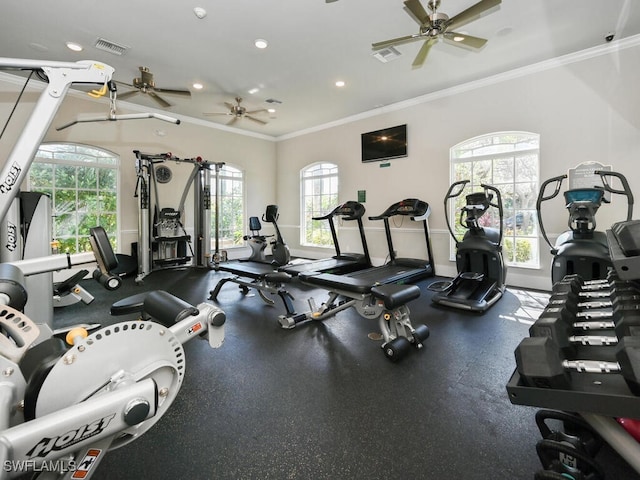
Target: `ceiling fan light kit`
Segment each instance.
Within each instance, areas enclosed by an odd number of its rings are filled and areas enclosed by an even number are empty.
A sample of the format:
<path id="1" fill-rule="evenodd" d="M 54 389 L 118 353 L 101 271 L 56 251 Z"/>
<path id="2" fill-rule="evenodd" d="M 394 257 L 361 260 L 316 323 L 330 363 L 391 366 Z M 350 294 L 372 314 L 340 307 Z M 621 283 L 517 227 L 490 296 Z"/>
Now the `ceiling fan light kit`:
<path id="1" fill-rule="evenodd" d="M 452 17 L 438 11 L 440 0 L 429 0 L 427 7 L 431 13 L 428 13 L 419 0 L 404 0 L 405 9 L 409 14 L 419 25 L 419 33 L 374 43 L 371 45 L 374 52 L 395 47 L 395 46 L 416 41 L 423 40 L 424 42 L 412 64 L 414 68 L 422 67 L 432 46 L 440 40 L 450 40 L 456 46 L 474 49 L 480 49 L 487 43 L 486 39 L 469 35 L 461 32 L 455 32 L 454 30 L 475 20 L 487 11 L 500 4 L 502 0 L 482 0 L 463 11 Z"/>

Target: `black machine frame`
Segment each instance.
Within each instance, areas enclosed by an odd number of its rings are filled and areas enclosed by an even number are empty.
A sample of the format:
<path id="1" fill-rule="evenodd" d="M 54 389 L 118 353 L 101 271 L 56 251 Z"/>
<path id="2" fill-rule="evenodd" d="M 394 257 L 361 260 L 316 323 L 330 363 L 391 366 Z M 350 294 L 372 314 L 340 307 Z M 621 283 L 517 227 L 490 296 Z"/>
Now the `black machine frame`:
<path id="1" fill-rule="evenodd" d="M 595 214 L 601 203 L 610 203 L 603 194 L 607 192 L 618 195 L 624 195 L 627 199 L 627 214 L 626 221 L 631 220 L 633 212 L 634 197 L 625 176 L 618 172 L 606 170 L 594 170 L 593 174 L 600 177 L 603 185 L 590 188 L 573 189 L 565 191 L 566 207 L 570 213 L 568 221 L 569 230 L 560 235 L 553 246 L 549 239 L 543 223 L 542 204 L 556 197 L 560 192 L 563 181 L 569 177 L 565 174 L 548 179 L 541 185 L 536 202 L 536 207 L 540 231 L 553 256 L 551 272 L 553 285 L 568 274 L 578 274 L 586 280 L 600 279 L 605 277 L 608 269 L 612 266 L 606 234 L 596 230 Z M 596 202 L 584 200 L 571 201 L 571 194 L 579 194 L 585 192 L 600 193 L 600 200 Z M 613 188 L 609 181 L 610 177 L 619 179 L 623 189 Z M 554 185 L 552 194 L 545 194 L 549 185 Z"/>
<path id="2" fill-rule="evenodd" d="M 507 269 L 502 253 L 502 242 L 504 235 L 504 211 L 501 193 L 496 187 L 486 184 L 481 184 L 482 191 L 472 192 L 466 196 L 466 205 L 460 209 L 459 224 L 467 230 L 462 240 L 458 240 L 453 230 L 449 215 L 448 202 L 462 194 L 470 180 L 463 180 L 452 183 L 444 198 L 444 208 L 447 227 L 456 246 L 456 263 L 458 274 L 451 282 L 444 282 L 444 287 L 438 288 L 438 292 L 432 296 L 433 303 L 465 310 L 484 312 L 496 303 L 502 296 L 506 288 L 506 279 Z M 477 220 L 488 211 L 490 207 L 497 209 L 499 218 L 499 229 L 481 227 Z M 493 194 L 497 200 L 492 201 Z"/>
<path id="3" fill-rule="evenodd" d="M 366 211 L 365 207 L 361 203 L 354 201 L 348 201 L 337 206 L 328 213 L 322 216 L 312 217 L 313 220 L 327 220 L 329 224 L 335 251 L 335 255 L 329 258 L 314 260 L 298 264 L 286 265 L 280 269 L 292 275 L 297 275 L 302 272 L 309 271 L 338 274 L 342 274 L 360 270 L 371 267 L 371 261 L 363 225 L 362 218 Z M 335 223 L 335 217 L 339 217 L 344 221 L 356 221 L 363 251 L 363 253 L 343 253 L 340 248 Z"/>
<path id="4" fill-rule="evenodd" d="M 348 274 L 348 276 L 375 284 L 410 283 L 424 279 L 435 275 L 435 271 L 428 220 L 431 213 L 431 208 L 428 203 L 416 198 L 408 198 L 395 203 L 386 209 L 382 214 L 375 216 L 370 216 L 369 220 L 375 221 L 382 220 L 384 224 L 385 234 L 387 243 L 389 260 L 383 265 L 372 267 Z M 425 239 L 427 259 L 419 259 L 398 257 L 393 244 L 390 218 L 395 216 L 409 217 L 411 221 L 422 223 Z"/>

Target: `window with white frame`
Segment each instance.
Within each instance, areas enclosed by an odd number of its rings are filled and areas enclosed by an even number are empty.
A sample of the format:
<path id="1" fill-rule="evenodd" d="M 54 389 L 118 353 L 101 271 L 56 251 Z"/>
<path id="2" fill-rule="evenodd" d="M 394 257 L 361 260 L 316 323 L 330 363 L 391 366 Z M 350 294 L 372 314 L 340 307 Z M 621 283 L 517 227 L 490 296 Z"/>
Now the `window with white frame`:
<path id="1" fill-rule="evenodd" d="M 50 196 L 52 205 L 53 224 L 52 241 L 57 242 L 59 253 L 77 253 L 91 250 L 90 240 L 90 227 L 103 226 L 116 250 L 117 246 L 118 228 L 118 201 L 117 203 L 119 157 L 114 153 L 97 147 L 70 143 L 47 143 L 40 146 L 29 171 L 27 184 L 30 191 L 46 193 Z"/>
<path id="2" fill-rule="evenodd" d="M 451 181 L 470 180 L 466 193 L 456 198 L 456 205 L 449 205 L 454 231 L 461 237 L 465 230 L 457 223 L 457 213 L 464 203 L 464 198 L 467 193 L 481 190 L 480 184 L 491 185 L 500 191 L 504 208 L 503 224 L 504 228 L 503 253 L 505 261 L 508 265 L 522 267 L 539 267 L 539 247 L 536 208 L 539 178 L 539 135 L 527 132 L 496 132 L 473 138 L 460 143 L 450 149 Z M 498 214 L 483 219 L 484 225 L 498 227 Z"/>
<path id="3" fill-rule="evenodd" d="M 242 171 L 226 164 L 220 168 L 218 175 L 219 177 L 219 194 L 218 198 L 219 206 L 219 224 L 218 239 L 220 248 L 229 248 L 243 245 L 243 236 L 245 235 L 244 216 L 244 176 Z M 211 171 L 211 183 L 212 187 L 211 228 L 212 248 L 214 248 L 215 236 L 215 197 L 216 189 L 215 172 Z"/>
<path id="4" fill-rule="evenodd" d="M 301 169 L 301 197 L 302 201 L 300 241 L 303 246 L 332 246 L 333 242 L 328 222 L 324 221 L 313 220 L 313 217 L 325 215 L 337 205 L 338 197 L 338 166 L 331 163 L 317 163 Z"/>

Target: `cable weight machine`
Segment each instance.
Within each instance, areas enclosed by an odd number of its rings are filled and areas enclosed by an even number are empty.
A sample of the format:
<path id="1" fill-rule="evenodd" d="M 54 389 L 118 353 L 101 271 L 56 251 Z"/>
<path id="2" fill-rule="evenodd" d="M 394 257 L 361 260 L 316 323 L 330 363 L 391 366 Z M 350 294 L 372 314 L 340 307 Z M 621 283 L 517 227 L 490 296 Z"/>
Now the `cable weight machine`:
<path id="1" fill-rule="evenodd" d="M 138 258 L 138 274 L 135 281 L 140 284 L 145 277 L 155 270 L 186 265 L 211 268 L 211 181 L 210 170 L 214 167 L 218 171 L 218 164 L 205 161 L 200 157 L 181 159 L 169 153 L 149 154 L 134 150 L 136 157 L 135 165 L 137 177 L 136 191 L 134 197 L 138 198 L 139 215 L 137 252 Z M 178 208 L 160 208 L 158 183 L 168 183 L 172 177 L 171 171 L 163 164 L 169 162 L 193 164 L 193 168 L 184 187 Z M 194 243 L 187 233 L 183 223 L 186 199 L 192 187 L 194 194 L 194 224 L 193 229 Z"/>

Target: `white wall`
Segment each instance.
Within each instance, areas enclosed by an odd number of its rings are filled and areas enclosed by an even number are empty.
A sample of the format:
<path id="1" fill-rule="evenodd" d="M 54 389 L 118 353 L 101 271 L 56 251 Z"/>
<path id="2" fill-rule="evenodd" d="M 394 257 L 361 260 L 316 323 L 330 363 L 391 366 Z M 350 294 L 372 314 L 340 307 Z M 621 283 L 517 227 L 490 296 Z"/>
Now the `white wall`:
<path id="1" fill-rule="evenodd" d="M 640 46 L 619 50 L 609 49 L 606 53 L 576 61 L 575 57 L 567 58 L 572 62 L 550 68 L 548 64 L 463 88 L 452 89 L 451 94 L 432 95 L 402 109 L 385 112 L 332 128 L 280 140 L 277 147 L 278 183 L 278 202 L 281 206 L 281 224 L 286 225 L 286 237 L 293 251 L 302 250 L 296 232 L 299 221 L 299 170 L 310 163 L 324 161 L 336 163 L 340 168 L 340 201 L 355 200 L 358 190 L 367 190 L 367 215 L 378 215 L 389 205 L 404 198 L 415 197 L 428 201 L 434 210 L 430 220 L 437 273 L 453 276 L 456 267 L 449 259 L 449 244 L 444 215 L 443 199 L 449 184 L 449 149 L 461 141 L 494 131 L 518 130 L 539 133 L 541 137 L 540 176 L 542 180 L 564 173 L 579 162 L 594 161 L 611 165 L 626 176 L 633 190 L 640 185 L 640 172 L 637 159 L 640 149 L 640 96 L 635 86 L 640 72 Z M 360 163 L 360 133 L 407 122 L 409 157 L 393 160 L 388 168 Z M 550 258 L 547 247 L 541 246 L 541 268 L 537 270 L 510 268 L 507 284 L 545 289 L 550 288 Z M 567 228 L 567 214 L 560 197 L 544 208 L 546 230 L 552 238 Z M 420 256 L 424 250 L 421 230 L 415 228 L 407 231 L 405 223 L 397 248 L 401 256 Z M 597 217 L 599 229 L 603 229 L 626 216 L 626 206 L 619 198 L 601 208 Z M 380 260 L 386 253 L 384 233 L 377 223 L 365 221 L 372 256 Z M 354 229 L 344 237 L 356 248 Z"/>
<path id="2" fill-rule="evenodd" d="M 135 158 L 134 150 L 150 153 L 170 152 L 181 158 L 191 158 L 199 156 L 210 162 L 224 162 L 243 170 L 248 187 L 246 194 L 246 215 L 260 214 L 268 203 L 275 203 L 276 196 L 275 141 L 271 139 L 237 134 L 203 125 L 184 121 L 177 125 L 153 119 L 90 123 L 80 123 L 60 131 L 55 129 L 76 119 L 92 116 L 108 116 L 108 105 L 77 94 L 68 94 L 45 137 L 45 141 L 74 142 L 97 146 L 111 151 L 119 155 L 121 163 L 120 192 L 120 231 L 119 252 L 129 254 L 131 243 L 137 241 L 138 221 L 138 203 L 134 196 L 136 185 Z M 192 168 L 190 164 L 176 164 L 172 162 L 168 164 L 174 175 L 170 183 L 159 187 L 160 207 L 177 207 Z M 6 157 L 40 94 L 34 92 L 26 95 L 19 107 L 3 140 L 0 154 Z M 0 94 L 0 118 L 7 118 L 17 94 L 4 92 Z M 191 193 L 185 205 L 186 227 L 190 233 L 193 226 L 193 198 Z M 118 115 L 133 111 L 118 107 Z M 0 79 L 0 93 L 5 84 Z M 5 85 L 9 89 L 15 89 L 15 85 Z M 164 132 L 163 137 L 157 134 L 158 130 Z M 171 115 L 171 111 L 163 111 L 167 115 Z"/>
<path id="3" fill-rule="evenodd" d="M 430 222 L 437 273 L 444 275 L 455 275 L 455 265 L 449 261 L 449 239 L 444 219 L 443 198 L 449 185 L 449 148 L 463 140 L 494 131 L 515 130 L 535 132 L 541 135 L 541 179 L 563 174 L 569 168 L 586 161 L 599 161 L 626 175 L 635 193 L 640 183 L 640 173 L 637 158 L 640 153 L 640 93 L 636 86 L 640 71 L 640 45 L 621 43 L 569 57 L 552 65 L 547 63 L 394 106 L 327 128 L 274 140 L 228 132 L 187 121 L 177 126 L 154 120 L 79 124 L 57 133 L 54 127 L 90 113 L 107 114 L 107 107 L 97 102 L 68 96 L 45 140 L 87 143 L 111 150 L 120 155 L 123 165 L 121 183 L 121 251 L 127 253 L 128 244 L 136 239 L 137 213 L 135 198 L 134 149 L 152 153 L 170 151 L 180 157 L 200 156 L 211 161 L 224 161 L 245 170 L 247 182 L 247 215 L 260 215 L 268 203 L 280 205 L 280 227 L 293 252 L 325 257 L 331 252 L 302 248 L 299 241 L 300 195 L 299 171 L 313 162 L 328 161 L 340 166 L 340 201 L 356 200 L 358 190 L 366 190 L 367 215 L 377 215 L 393 203 L 404 198 L 416 197 L 429 202 L 433 210 Z M 393 160 L 389 168 L 360 163 L 360 133 L 400 124 L 408 123 L 409 157 Z M 541 249 L 541 268 L 537 270 L 510 269 L 507 280 L 510 285 L 550 289 L 550 255 L 544 245 Z M 422 229 L 406 220 L 394 238 L 400 256 L 423 258 L 426 254 Z M 0 144 L 0 155 L 6 157 L 37 95 L 28 93 Z M 384 233 L 380 223 L 364 220 L 371 253 L 377 263 L 383 261 L 387 253 Z M 545 210 L 545 224 L 552 239 L 566 228 L 567 214 L 560 198 Z M 625 206 L 618 198 L 612 204 L 603 206 L 597 216 L 599 230 L 625 216 Z M 16 86 L 3 83 L 0 77 L 0 118 L 7 118 L 16 95 Z M 360 250 L 356 228 L 346 222 L 340 229 L 341 247 L 344 252 Z M 167 193 L 167 202 L 178 202 L 182 188 L 176 177 L 176 191 Z M 156 136 L 155 130 L 165 130 L 166 136 Z"/>

